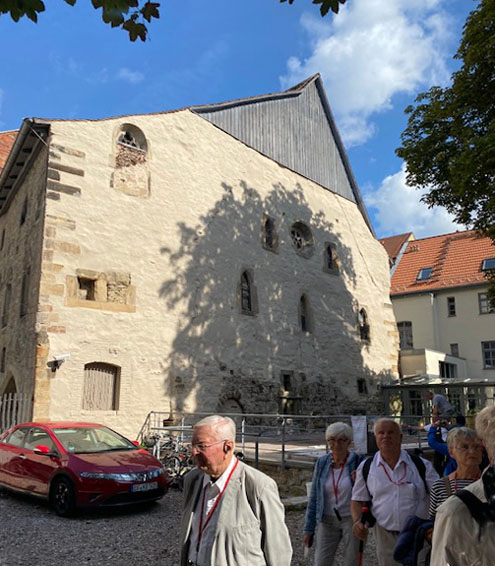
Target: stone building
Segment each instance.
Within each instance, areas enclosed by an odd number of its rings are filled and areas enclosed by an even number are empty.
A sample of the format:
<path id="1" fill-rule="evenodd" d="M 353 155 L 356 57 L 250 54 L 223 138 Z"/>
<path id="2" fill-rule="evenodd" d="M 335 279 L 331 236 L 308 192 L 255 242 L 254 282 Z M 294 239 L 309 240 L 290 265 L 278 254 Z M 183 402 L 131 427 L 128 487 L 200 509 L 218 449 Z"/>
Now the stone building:
<path id="1" fill-rule="evenodd" d="M 33 419 L 70 419 L 99 421 L 135 435 L 150 410 L 276 412 L 318 414 L 376 411 L 381 381 L 397 378 L 398 336 L 389 295 L 390 287 L 387 254 L 375 237 L 334 122 L 319 74 L 288 91 L 225 103 L 160 113 L 95 120 L 25 119 L 14 141 L 11 131 L 0 135 L 0 147 L 10 146 L 0 175 L 0 390 L 33 394 Z"/>

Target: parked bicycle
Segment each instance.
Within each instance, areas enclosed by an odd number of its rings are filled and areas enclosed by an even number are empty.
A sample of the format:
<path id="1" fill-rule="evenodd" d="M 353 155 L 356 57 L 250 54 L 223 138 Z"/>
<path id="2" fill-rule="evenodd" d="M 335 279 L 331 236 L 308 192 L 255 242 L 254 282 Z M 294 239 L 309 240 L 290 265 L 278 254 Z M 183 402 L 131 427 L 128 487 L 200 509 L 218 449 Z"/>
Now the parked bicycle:
<path id="1" fill-rule="evenodd" d="M 182 490 L 184 475 L 194 467 L 190 444 L 186 443 L 178 437 L 167 434 L 154 434 L 144 439 L 143 443 L 146 447 L 156 458 L 160 460 L 171 481 L 170 485 Z"/>

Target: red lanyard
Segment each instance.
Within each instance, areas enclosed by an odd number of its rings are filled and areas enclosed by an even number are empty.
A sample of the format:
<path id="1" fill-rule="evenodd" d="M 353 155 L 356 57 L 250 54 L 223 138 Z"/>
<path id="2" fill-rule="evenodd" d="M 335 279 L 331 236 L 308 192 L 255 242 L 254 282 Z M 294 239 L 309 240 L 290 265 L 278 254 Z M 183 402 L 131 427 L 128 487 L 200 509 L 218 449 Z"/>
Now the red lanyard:
<path id="1" fill-rule="evenodd" d="M 203 490 L 203 496 L 202 500 L 200 520 L 199 525 L 198 539 L 196 549 L 197 553 L 199 551 L 202 535 L 218 504 L 229 483 L 230 479 L 238 464 L 239 460 L 236 461 L 231 471 L 228 476 L 225 484 L 223 488 L 217 497 L 211 509 L 206 518 L 204 525 L 203 524 L 204 509 L 207 484 Z"/>
<path id="2" fill-rule="evenodd" d="M 345 466 L 346 461 L 347 459 L 347 455 L 346 458 L 343 463 L 338 477 L 337 482 L 335 482 L 334 469 L 333 465 L 332 468 L 332 476 L 333 490 L 335 498 L 336 505 L 338 505 L 338 490 L 339 484 L 341 480 Z"/>
<path id="3" fill-rule="evenodd" d="M 391 478 L 383 462 L 380 463 L 387 477 L 390 482 L 397 486 L 404 485 L 405 483 L 403 480 L 405 479 L 407 472 L 407 464 L 403 460 L 402 464 L 404 464 L 404 471 L 403 475 L 397 482 Z"/>

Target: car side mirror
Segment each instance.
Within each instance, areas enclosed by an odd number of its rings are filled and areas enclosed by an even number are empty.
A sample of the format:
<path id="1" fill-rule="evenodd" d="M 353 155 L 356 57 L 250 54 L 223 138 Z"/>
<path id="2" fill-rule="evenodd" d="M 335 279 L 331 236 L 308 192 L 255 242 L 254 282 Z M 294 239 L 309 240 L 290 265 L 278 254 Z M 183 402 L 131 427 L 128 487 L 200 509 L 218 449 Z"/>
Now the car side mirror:
<path id="1" fill-rule="evenodd" d="M 139 447 L 141 446 L 139 442 L 140 441 L 134 440 L 132 441 L 131 441 L 135 446 Z"/>
<path id="2" fill-rule="evenodd" d="M 54 456 L 55 454 L 51 451 L 49 447 L 45 445 L 39 445 L 35 447 L 34 447 L 33 451 L 34 453 L 39 455 Z"/>

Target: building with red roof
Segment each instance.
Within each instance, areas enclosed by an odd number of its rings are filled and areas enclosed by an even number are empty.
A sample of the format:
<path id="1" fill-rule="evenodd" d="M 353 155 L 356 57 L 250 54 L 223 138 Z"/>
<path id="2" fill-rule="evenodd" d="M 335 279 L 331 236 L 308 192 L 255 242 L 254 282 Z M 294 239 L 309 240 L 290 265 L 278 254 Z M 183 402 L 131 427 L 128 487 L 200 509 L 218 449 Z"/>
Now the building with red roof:
<path id="1" fill-rule="evenodd" d="M 410 392 L 405 396 L 406 412 L 424 414 L 424 398 L 420 390 L 432 386 L 447 393 L 460 413 L 477 410 L 493 399 L 495 379 L 495 310 L 490 307 L 487 294 L 488 286 L 487 273 L 495 268 L 495 247 L 490 238 L 480 236 L 476 231 L 468 230 L 426 238 L 409 240 L 391 273 L 391 296 L 400 336 L 400 360 L 401 386 Z M 387 251 L 396 249 L 402 236 L 381 240 Z"/>

